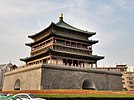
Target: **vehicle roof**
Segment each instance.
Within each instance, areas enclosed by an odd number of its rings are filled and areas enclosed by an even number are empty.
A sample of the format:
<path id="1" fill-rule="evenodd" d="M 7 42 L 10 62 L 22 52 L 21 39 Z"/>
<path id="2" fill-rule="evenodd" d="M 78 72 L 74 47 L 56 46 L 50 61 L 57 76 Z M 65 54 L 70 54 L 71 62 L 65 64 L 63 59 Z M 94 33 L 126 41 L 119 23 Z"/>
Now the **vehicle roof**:
<path id="1" fill-rule="evenodd" d="M 14 94 L 17 95 L 27 95 L 32 93 L 17 93 L 19 94 Z"/>

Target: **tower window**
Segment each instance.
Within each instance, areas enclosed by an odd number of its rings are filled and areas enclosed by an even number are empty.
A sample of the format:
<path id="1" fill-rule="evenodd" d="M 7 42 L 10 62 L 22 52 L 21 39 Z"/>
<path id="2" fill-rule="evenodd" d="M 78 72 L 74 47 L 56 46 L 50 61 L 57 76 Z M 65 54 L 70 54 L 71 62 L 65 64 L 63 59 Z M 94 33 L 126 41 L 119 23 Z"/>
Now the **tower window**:
<path id="1" fill-rule="evenodd" d="M 72 47 L 76 47 L 76 43 L 74 42 L 72 42 L 71 45 Z"/>
<path id="2" fill-rule="evenodd" d="M 68 41 L 66 41 L 66 46 L 70 46 L 70 42 Z"/>

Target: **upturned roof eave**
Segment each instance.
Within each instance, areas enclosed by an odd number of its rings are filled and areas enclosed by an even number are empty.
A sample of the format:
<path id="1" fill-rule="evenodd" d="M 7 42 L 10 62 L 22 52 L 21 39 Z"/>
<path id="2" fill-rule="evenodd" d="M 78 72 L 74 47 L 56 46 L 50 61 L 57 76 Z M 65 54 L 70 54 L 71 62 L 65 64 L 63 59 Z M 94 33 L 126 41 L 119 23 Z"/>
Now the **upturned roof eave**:
<path id="1" fill-rule="evenodd" d="M 78 38 L 71 37 L 67 36 L 65 36 L 62 34 L 58 34 L 54 32 L 51 31 L 48 35 L 48 36 L 51 35 L 59 37 L 65 37 L 70 39 L 79 40 L 80 41 L 89 43 L 89 42 L 93 44 L 95 44 L 99 42 L 98 40 L 86 40 Z M 37 41 L 36 42 L 26 43 L 25 44 L 26 46 L 30 46 L 30 47 L 36 43 L 40 41 Z M 45 38 L 45 37 L 40 40 L 41 41 L 42 40 Z"/>
<path id="2" fill-rule="evenodd" d="M 85 57 L 92 58 L 95 60 L 99 60 L 104 59 L 104 56 L 91 55 L 82 54 L 69 52 L 63 51 L 59 51 L 52 49 L 49 50 L 53 52 L 51 53 L 55 52 L 59 53 L 63 53 L 67 55 L 69 54 L 72 55 L 81 56 Z"/>
<path id="3" fill-rule="evenodd" d="M 50 51 L 50 48 L 48 48 L 48 49 L 43 52 L 44 53 L 37 54 L 37 55 L 24 58 L 20 58 L 20 61 L 25 61 L 25 62 L 31 59 L 39 56 Z"/>
<path id="4" fill-rule="evenodd" d="M 68 55 L 68 54 L 71 55 L 82 56 L 80 57 L 84 56 L 82 57 L 87 57 L 91 59 L 93 59 L 97 61 L 98 60 L 104 59 L 104 56 L 90 55 L 81 54 L 68 52 L 63 51 L 59 51 L 49 48 L 42 53 L 31 57 L 22 58 L 19 60 L 27 62 L 29 60 L 41 55 L 47 53 L 48 52 L 52 53 L 52 56 L 54 52 L 58 53 L 62 53 Z"/>
<path id="5" fill-rule="evenodd" d="M 84 33 L 90 36 L 95 35 L 96 34 L 96 32 L 88 32 L 88 31 L 86 31 L 76 28 L 66 23 L 66 22 L 63 21 L 60 21 L 66 24 L 68 27 L 63 26 L 59 24 L 58 23 L 61 23 L 59 22 L 55 24 L 55 23 L 51 22 L 51 24 L 47 28 L 43 29 L 43 30 L 35 34 L 31 35 L 28 36 L 28 38 L 30 38 L 32 39 L 42 33 L 49 28 L 53 26 L 55 26 L 60 28 L 67 29 L 67 30 L 71 30 L 76 32 Z M 70 28 L 69 28 L 70 27 Z"/>
<path id="6" fill-rule="evenodd" d="M 30 48 L 32 43 L 25 43 L 26 46 L 30 46 Z"/>
<path id="7" fill-rule="evenodd" d="M 62 20 L 59 20 L 58 23 L 55 24 L 57 27 L 66 29 L 71 30 L 77 32 L 83 33 L 87 34 L 91 36 L 96 34 L 96 32 L 90 32 L 79 29 L 72 26 Z"/>
<path id="8" fill-rule="evenodd" d="M 73 31 L 82 33 L 86 34 L 90 36 L 92 36 L 96 34 L 96 32 L 92 32 L 80 31 L 70 29 L 60 26 L 55 25 L 58 26 L 56 27 L 67 29 Z"/>
<path id="9" fill-rule="evenodd" d="M 32 39 L 38 35 L 39 35 L 54 25 L 54 23 L 52 21 L 51 23 L 48 27 L 37 33 L 29 36 L 27 37 Z"/>
<path id="10" fill-rule="evenodd" d="M 54 32 L 52 32 L 53 35 L 58 37 L 62 37 L 70 39 L 76 40 L 89 43 L 90 42 L 94 44 L 100 42 L 97 40 L 88 40 L 79 38 L 71 37 L 68 35 L 66 35 L 66 36 L 62 34 L 58 34 Z"/>
<path id="11" fill-rule="evenodd" d="M 39 40 L 40 41 L 36 41 L 29 43 L 25 43 L 26 46 L 30 46 L 30 47 L 35 44 L 43 40 L 45 37 Z M 53 35 L 52 34 L 52 32 L 49 32 L 47 36 Z"/>

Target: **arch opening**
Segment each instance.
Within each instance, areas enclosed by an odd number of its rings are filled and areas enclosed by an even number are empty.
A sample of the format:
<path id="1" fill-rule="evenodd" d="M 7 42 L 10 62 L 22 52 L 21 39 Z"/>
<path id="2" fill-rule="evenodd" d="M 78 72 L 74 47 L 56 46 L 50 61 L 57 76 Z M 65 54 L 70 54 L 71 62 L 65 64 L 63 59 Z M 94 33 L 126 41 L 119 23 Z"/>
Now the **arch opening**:
<path id="1" fill-rule="evenodd" d="M 82 85 L 82 89 L 83 89 L 96 90 L 96 89 L 95 85 L 93 81 L 87 79 L 86 81 L 85 79 Z"/>
<path id="2" fill-rule="evenodd" d="M 14 90 L 20 90 L 20 81 L 21 80 L 17 79 L 14 86 Z"/>

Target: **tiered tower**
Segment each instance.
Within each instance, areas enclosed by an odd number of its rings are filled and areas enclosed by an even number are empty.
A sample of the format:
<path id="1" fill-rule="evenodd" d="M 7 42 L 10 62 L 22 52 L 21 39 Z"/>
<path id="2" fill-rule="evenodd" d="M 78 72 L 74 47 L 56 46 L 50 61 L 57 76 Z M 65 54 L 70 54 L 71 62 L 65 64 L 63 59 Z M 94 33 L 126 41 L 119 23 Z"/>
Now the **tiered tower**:
<path id="1" fill-rule="evenodd" d="M 35 41 L 31 43 L 26 43 L 26 45 L 31 47 L 31 50 L 30 57 L 27 57 L 20 60 L 26 62 L 26 65 L 32 65 L 41 63 L 44 64 L 52 64 L 70 66 L 90 68 L 94 68 L 93 67 L 94 64 L 97 68 L 97 61 L 104 58 L 103 56 L 92 55 L 92 45 L 96 43 L 98 43 L 98 41 L 93 40 L 89 40 L 90 37 L 96 34 L 96 32 L 90 32 L 82 30 L 81 30 L 70 25 L 63 21 L 63 14 L 61 14 L 59 18 L 59 20 L 56 24 L 52 22 L 48 27 L 40 32 L 30 36 L 27 36 Z"/>
<path id="2" fill-rule="evenodd" d="M 105 71 L 100 70 L 96 69 L 91 69 L 95 67 L 92 65 L 97 65 L 97 61 L 104 58 L 103 56 L 99 56 L 95 55 L 92 54 L 92 45 L 96 43 L 98 43 L 98 41 L 93 40 L 89 40 L 90 37 L 96 34 L 95 32 L 90 32 L 81 30 L 74 27 L 70 25 L 63 21 L 63 15 L 59 16 L 59 20 L 57 24 L 52 23 L 45 29 L 38 33 L 30 36 L 27 36 L 35 41 L 31 43 L 27 43 L 26 45 L 31 47 L 30 57 L 25 58 L 21 59 L 22 61 L 26 62 L 26 66 L 21 66 L 14 70 L 7 72 L 4 76 L 4 85 L 2 90 L 4 91 L 15 90 L 28 90 L 61 89 L 82 89 L 113 90 L 122 90 L 122 75 L 121 73 Z"/>

